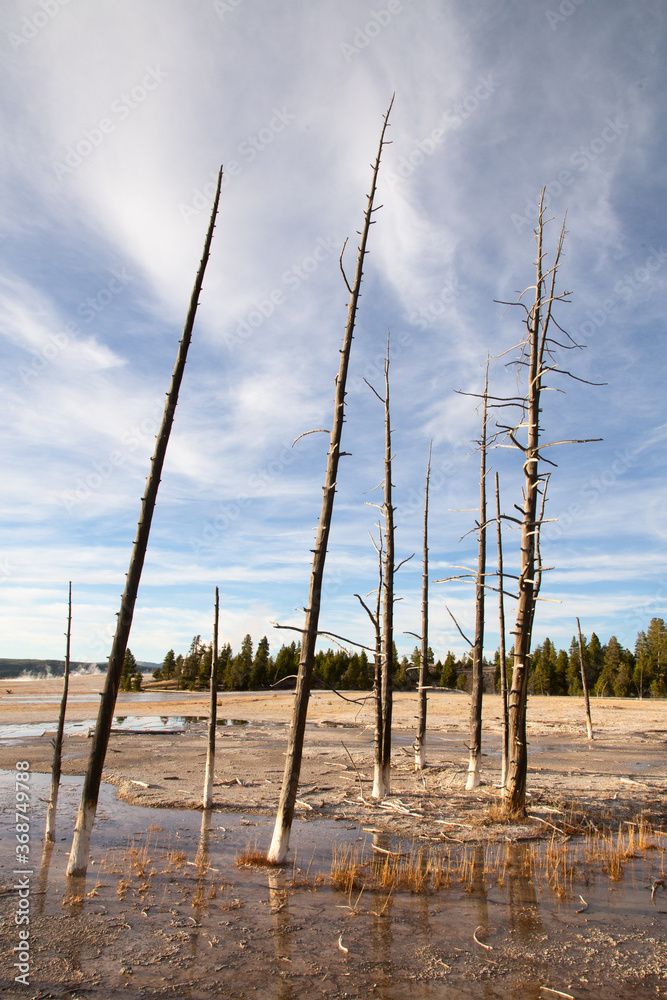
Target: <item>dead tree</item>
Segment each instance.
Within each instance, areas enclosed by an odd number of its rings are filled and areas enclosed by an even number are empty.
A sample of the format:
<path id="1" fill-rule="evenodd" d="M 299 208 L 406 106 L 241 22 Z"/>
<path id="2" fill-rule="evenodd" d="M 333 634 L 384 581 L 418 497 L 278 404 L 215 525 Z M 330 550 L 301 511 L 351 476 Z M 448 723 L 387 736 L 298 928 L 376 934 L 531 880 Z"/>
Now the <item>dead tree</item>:
<path id="1" fill-rule="evenodd" d="M 67 872 L 67 876 L 85 876 L 87 870 L 91 836 L 95 818 L 101 780 L 125 653 L 127 648 L 133 616 L 161 475 L 185 366 L 206 266 L 208 261 L 220 196 L 222 171 L 220 167 L 215 197 L 202 256 L 191 297 L 185 324 L 158 434 L 142 501 L 142 506 L 119 613 L 87 769 L 85 776 Z"/>
<path id="2" fill-rule="evenodd" d="M 486 560 L 486 488 L 488 385 L 488 359 L 487 361 L 483 401 L 482 432 L 480 443 L 480 498 L 478 532 L 478 558 L 476 578 L 475 617 L 475 632 L 473 648 L 472 689 L 471 695 L 469 764 L 466 790 L 474 790 L 480 784 L 482 723 L 483 671 L 483 650 L 485 614 Z"/>
<path id="3" fill-rule="evenodd" d="M 45 841 L 53 843 L 55 839 L 55 822 L 61 772 L 62 747 L 67 700 L 70 665 L 71 626 L 72 616 L 72 585 L 70 580 L 69 585 L 68 610 L 68 620 L 66 636 L 66 650 L 63 689 L 57 731 L 55 736 L 50 795 L 47 810 L 45 833 Z"/>
<path id="4" fill-rule="evenodd" d="M 202 805 L 203 809 L 211 809 L 213 798 L 213 788 L 215 761 L 216 727 L 217 715 L 217 686 L 218 652 L 219 600 L 218 587 L 215 588 L 212 658 L 210 681 L 210 709 L 206 769 Z"/>
<path id="5" fill-rule="evenodd" d="M 385 553 L 383 575 L 382 654 L 382 716 L 381 771 L 377 797 L 381 799 L 390 793 L 391 777 L 391 752 L 393 693 L 393 615 L 394 593 L 395 555 L 394 509 L 392 501 L 392 460 L 389 387 L 389 338 L 384 368 L 385 380 L 385 395 L 383 400 L 385 412 L 385 472 L 383 488 L 384 496 L 383 508 L 385 543 Z"/>
<path id="6" fill-rule="evenodd" d="M 418 719 L 418 730 L 414 745 L 415 757 L 415 770 L 422 770 L 426 765 L 426 752 L 425 748 L 426 740 L 428 670 L 428 512 L 432 441 L 429 448 L 425 488 L 424 519 L 423 526 L 423 563 L 422 586 L 421 627 L 421 647 L 419 676 Z"/>
<path id="7" fill-rule="evenodd" d="M 585 669 L 583 641 L 582 637 L 580 621 L 577 616 L 578 643 L 579 647 L 581 673 L 583 694 L 586 714 L 587 735 L 589 741 L 593 740 L 593 733 L 591 716 L 589 695 Z"/>
<path id="8" fill-rule="evenodd" d="M 533 304 L 528 308 L 520 299 L 506 305 L 518 305 L 524 309 L 527 334 L 519 346 L 520 354 L 514 364 L 527 374 L 527 389 L 524 397 L 507 397 L 499 401 L 500 405 L 518 407 L 520 415 L 515 425 L 498 425 L 506 434 L 511 446 L 519 450 L 523 458 L 523 507 L 519 508 L 521 531 L 520 571 L 516 614 L 513 675 L 509 701 L 509 740 L 505 803 L 508 813 L 525 813 L 527 761 L 526 717 L 528 668 L 537 595 L 542 569 L 539 553 L 539 532 L 544 519 L 538 511 L 539 499 L 543 494 L 545 476 L 540 467 L 541 462 L 551 462 L 542 455 L 543 449 L 555 445 L 586 442 L 594 439 L 542 442 L 540 420 L 542 397 L 546 376 L 551 372 L 576 377 L 558 367 L 553 350 L 579 347 L 552 317 L 554 303 L 566 301 L 567 292 L 556 294 L 555 288 L 565 234 L 565 221 L 561 229 L 553 266 L 546 269 L 543 245 L 545 210 L 543 189 L 541 196 L 536 236 L 537 240 L 536 281 L 530 288 L 534 293 Z M 558 342 L 550 335 L 551 321 L 565 337 L 565 343 Z M 525 444 L 518 439 L 523 430 Z"/>
<path id="9" fill-rule="evenodd" d="M 509 727 L 508 714 L 507 680 L 506 661 L 504 596 L 504 574 L 500 504 L 499 477 L 496 471 L 495 480 L 498 576 L 499 614 L 499 648 L 500 688 L 502 708 L 502 740 L 501 763 L 501 788 L 504 796 L 507 773 L 508 749 L 508 731 Z"/>
<path id="10" fill-rule="evenodd" d="M 385 134 L 394 97 L 384 117 L 378 150 L 373 169 L 372 180 L 357 257 L 355 276 L 351 287 L 344 272 L 341 253 L 340 267 L 350 296 L 339 369 L 335 384 L 334 418 L 331 431 L 320 519 L 313 553 L 308 602 L 302 634 L 301 653 L 282 785 L 272 840 L 266 857 L 270 863 L 283 863 L 289 850 L 289 841 L 298 786 L 319 619 L 322 585 L 336 486 L 345 408 L 345 392 L 350 353 L 360 292 L 367 241 L 374 211 L 373 207 Z"/>
<path id="11" fill-rule="evenodd" d="M 376 593 L 376 603 L 375 612 L 371 611 L 359 594 L 355 595 L 367 613 L 374 627 L 375 644 L 374 651 L 374 674 L 373 693 L 374 715 L 374 752 L 373 783 L 372 798 L 383 798 L 382 791 L 383 784 L 382 779 L 383 712 L 382 693 L 383 659 L 382 654 L 382 609 L 384 558 L 384 546 L 382 525 L 378 522 L 379 540 L 377 546 L 371 534 L 371 540 L 378 556 L 378 587 Z"/>
<path id="12" fill-rule="evenodd" d="M 393 697 L 393 626 L 394 578 L 397 571 L 411 556 L 395 565 L 395 538 L 392 473 L 392 455 L 389 384 L 389 337 L 384 365 L 385 391 L 384 398 L 367 382 L 369 386 L 384 406 L 385 416 L 385 446 L 382 514 L 384 521 L 384 537 L 385 541 L 384 558 L 380 576 L 382 597 L 381 638 L 381 703 L 379 712 L 376 703 L 377 730 L 379 726 L 380 745 L 379 766 L 374 768 L 373 798 L 382 799 L 390 793 L 391 745 Z M 380 622 L 379 609 L 379 589 L 377 622 Z"/>
<path id="13" fill-rule="evenodd" d="M 367 382 L 369 386 L 383 404 L 385 413 L 385 446 L 383 491 L 384 497 L 382 507 L 385 544 L 382 578 L 381 675 L 381 712 L 379 770 L 374 769 L 373 798 L 382 799 L 390 792 L 391 737 L 393 698 L 393 617 L 395 557 L 394 509 L 392 501 L 392 462 L 389 383 L 389 336 L 387 342 L 387 351 L 384 364 L 385 393 L 384 398 Z"/>

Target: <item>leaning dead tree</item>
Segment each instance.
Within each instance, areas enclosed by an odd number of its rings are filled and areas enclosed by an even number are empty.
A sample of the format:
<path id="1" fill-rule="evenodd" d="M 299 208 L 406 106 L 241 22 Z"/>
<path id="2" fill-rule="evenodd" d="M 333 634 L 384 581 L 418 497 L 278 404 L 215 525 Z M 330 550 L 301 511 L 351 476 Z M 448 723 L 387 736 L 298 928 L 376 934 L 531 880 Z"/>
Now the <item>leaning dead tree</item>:
<path id="1" fill-rule="evenodd" d="M 583 694 L 586 714 L 587 735 L 589 741 L 593 739 L 593 732 L 588 687 L 585 669 L 584 652 L 584 648 L 579 617 L 575 618 L 577 622 L 578 640 Z"/>
<path id="2" fill-rule="evenodd" d="M 518 600 L 514 632 L 515 646 L 512 683 L 509 699 L 508 765 L 506 783 L 505 806 L 509 813 L 525 813 L 527 761 L 526 716 L 528 670 L 536 602 L 543 569 L 539 552 L 539 535 L 544 520 L 543 513 L 545 474 L 541 470 L 541 463 L 555 464 L 543 456 L 544 449 L 555 445 L 581 443 L 595 439 L 542 442 L 541 434 L 542 391 L 546 389 L 545 378 L 551 372 L 578 378 L 560 367 L 554 353 L 557 348 L 567 350 L 579 347 L 554 319 L 552 312 L 555 303 L 567 301 L 567 292 L 556 294 L 556 280 L 561 261 L 565 230 L 563 222 L 552 267 L 546 269 L 543 242 L 545 221 L 544 189 L 541 195 L 536 237 L 537 241 L 536 276 L 535 284 L 525 291 L 533 291 L 533 303 L 528 307 L 522 300 L 524 292 L 516 302 L 504 304 L 521 306 L 525 313 L 526 336 L 519 346 L 520 351 L 517 361 L 510 362 L 526 374 L 527 386 L 525 396 L 498 399 L 499 405 L 519 408 L 519 419 L 512 425 L 497 425 L 506 434 L 511 446 L 519 450 L 523 459 L 523 507 L 519 508 L 521 533 L 520 571 L 518 583 Z M 551 334 L 552 322 L 565 339 L 565 343 L 557 341 Z"/>
<path id="3" fill-rule="evenodd" d="M 428 513 L 432 442 L 430 441 L 425 486 L 423 533 L 422 599 L 421 610 L 421 639 L 420 662 L 418 692 L 418 725 L 417 734 L 414 745 L 415 757 L 415 770 L 422 770 L 426 765 L 426 747 L 427 698 L 428 676 Z"/>
<path id="4" fill-rule="evenodd" d="M 215 587 L 212 656 L 210 682 L 210 705 L 208 739 L 206 768 L 202 804 L 203 809 L 211 809 L 213 798 L 213 790 L 215 759 L 216 729 L 217 713 L 217 686 L 218 652 L 219 600 L 219 594 L 218 587 Z"/>
<path id="5" fill-rule="evenodd" d="M 72 585 L 70 580 L 69 585 L 68 610 L 68 620 L 66 636 L 66 649 L 63 688 L 57 731 L 54 741 L 54 749 L 50 795 L 47 810 L 45 833 L 45 841 L 51 843 L 55 841 L 55 821 L 61 773 L 62 748 L 69 679 L 72 611 Z"/>
<path id="6" fill-rule="evenodd" d="M 308 601 L 302 633 L 301 652 L 283 779 L 272 840 L 267 855 L 269 863 L 281 863 L 286 859 L 298 787 L 309 697 L 311 685 L 318 628 L 322 585 L 336 486 L 345 408 L 345 392 L 350 353 L 361 286 L 366 248 L 370 227 L 373 223 L 374 201 L 385 134 L 393 101 L 393 97 L 384 118 L 360 240 L 353 283 L 349 283 L 343 268 L 341 252 L 340 268 L 350 296 L 339 369 L 336 379 L 333 423 L 331 431 L 321 512 L 313 554 Z"/>
<path id="7" fill-rule="evenodd" d="M 161 475 L 185 366 L 206 266 L 208 261 L 220 196 L 222 173 L 222 166 L 218 176 L 216 192 L 201 261 L 198 269 L 162 419 L 157 438 L 142 503 L 142 509 L 133 547 L 111 652 L 79 808 L 67 872 L 68 876 L 85 876 L 87 870 L 91 836 L 96 814 L 99 791 L 123 664 L 129 638 L 133 616 Z"/>

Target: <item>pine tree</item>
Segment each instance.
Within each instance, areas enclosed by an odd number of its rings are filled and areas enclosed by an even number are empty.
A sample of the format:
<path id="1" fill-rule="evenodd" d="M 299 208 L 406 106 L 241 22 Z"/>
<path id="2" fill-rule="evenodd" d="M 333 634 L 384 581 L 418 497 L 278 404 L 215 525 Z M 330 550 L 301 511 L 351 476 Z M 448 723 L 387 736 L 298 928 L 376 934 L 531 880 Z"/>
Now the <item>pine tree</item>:
<path id="1" fill-rule="evenodd" d="M 268 640 L 265 635 L 258 644 L 257 649 L 252 664 L 249 681 L 249 687 L 253 690 L 266 687 L 271 683 L 273 667 L 273 663 L 270 657 Z"/>
<path id="2" fill-rule="evenodd" d="M 161 669 L 162 679 L 169 680 L 174 676 L 176 668 L 176 657 L 173 649 L 170 649 L 165 656 Z"/>
<path id="3" fill-rule="evenodd" d="M 581 667 L 578 640 L 577 637 L 573 636 L 569 650 L 567 678 L 567 694 L 571 696 L 581 696 L 583 692 L 581 680 Z M 584 659 L 586 660 L 588 645 L 584 635 L 582 642 L 584 653 Z"/>
<path id="4" fill-rule="evenodd" d="M 604 664 L 604 652 L 598 637 L 594 631 L 588 645 L 588 656 L 586 664 L 586 676 L 589 688 L 595 685 L 602 671 Z"/>
<path id="5" fill-rule="evenodd" d="M 647 631 L 638 633 L 635 649 L 636 664 L 633 677 L 634 683 L 640 697 L 647 695 L 654 697 L 663 697 L 667 691 L 667 632 L 664 620 L 660 618 L 653 618 L 649 624 Z"/>
<path id="6" fill-rule="evenodd" d="M 568 686 L 569 659 L 567 651 L 563 650 L 559 650 L 557 657 L 553 683 L 553 693 L 557 695 L 566 695 Z"/>
<path id="7" fill-rule="evenodd" d="M 440 677 L 440 686 L 447 688 L 456 688 L 458 675 L 456 662 L 456 657 L 453 652 L 448 651 L 446 658 L 441 670 Z"/>
<path id="8" fill-rule="evenodd" d="M 289 645 L 283 645 L 276 655 L 275 662 L 273 684 L 282 678 L 296 674 L 298 668 L 301 651 L 300 643 L 293 642 Z"/>
<path id="9" fill-rule="evenodd" d="M 228 690 L 225 681 L 229 674 L 229 670 L 233 655 L 231 644 L 227 643 L 220 648 L 218 656 L 217 675 L 217 687 Z"/>
<path id="10" fill-rule="evenodd" d="M 213 655 L 213 649 L 212 644 L 208 644 L 202 647 L 201 655 L 199 659 L 196 681 L 196 687 L 199 689 L 206 688 L 210 685 L 210 681 Z"/>
<path id="11" fill-rule="evenodd" d="M 623 649 L 615 636 L 612 635 L 607 645 L 603 650 L 603 666 L 595 685 L 594 693 L 598 696 L 611 695 L 614 690 L 614 686 L 621 666 Z"/>
<path id="12" fill-rule="evenodd" d="M 133 677 L 138 670 L 136 659 L 128 647 L 125 652 L 121 673 L 120 689 L 126 692 L 132 690 Z"/>

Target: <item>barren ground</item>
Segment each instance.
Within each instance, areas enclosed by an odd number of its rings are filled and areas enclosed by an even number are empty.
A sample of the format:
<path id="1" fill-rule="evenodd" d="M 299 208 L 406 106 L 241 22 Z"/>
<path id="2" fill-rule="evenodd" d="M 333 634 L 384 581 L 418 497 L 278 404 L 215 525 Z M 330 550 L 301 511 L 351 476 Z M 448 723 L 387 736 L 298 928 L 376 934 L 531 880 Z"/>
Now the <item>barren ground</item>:
<path id="1" fill-rule="evenodd" d="M 501 717 L 499 696 L 484 696 L 482 785 L 475 794 L 464 793 L 469 699 L 464 693 L 429 692 L 427 770 L 418 774 L 414 772 L 412 749 L 417 701 L 413 693 L 394 693 L 394 766 L 391 801 L 380 807 L 369 802 L 372 773 L 372 707 L 370 699 L 356 705 L 319 690 L 311 695 L 308 730 L 301 776 L 298 811 L 307 818 L 341 816 L 388 825 L 395 834 L 444 828 L 435 820 L 459 822 L 457 840 L 544 833 L 549 828 L 534 819 L 517 832 L 488 821 L 487 808 L 496 801 L 500 770 Z M 593 699 L 594 742 L 586 740 L 582 699 L 531 696 L 528 708 L 529 794 L 535 805 L 571 801 L 582 813 L 617 821 L 644 811 L 657 826 L 667 817 L 667 701 L 656 700 Z M 292 692 L 219 694 L 218 720 L 246 721 L 249 725 L 219 725 L 215 765 L 214 809 L 270 813 L 275 810 L 282 775 Z M 206 756 L 206 721 L 178 733 L 112 732 L 103 779 L 116 786 L 123 801 L 158 807 L 198 808 Z M 50 741 L 57 721 L 62 680 L 5 682 L 0 700 L 0 724 L 45 723 L 44 734 L 21 742 L 33 771 L 50 771 L 52 752 Z M 206 718 L 208 694 L 152 691 L 153 701 L 135 695 L 119 694 L 116 717 Z M 95 699 L 102 686 L 102 677 L 73 677 L 66 722 L 95 719 L 97 709 Z M 64 740 L 63 774 L 80 775 L 85 771 L 91 740 L 81 734 Z M 0 768 L 13 769 L 17 755 L 14 746 L 0 746 Z M 32 697 L 52 700 L 28 703 Z M 348 697 L 363 699 L 364 695 L 346 693 Z"/>

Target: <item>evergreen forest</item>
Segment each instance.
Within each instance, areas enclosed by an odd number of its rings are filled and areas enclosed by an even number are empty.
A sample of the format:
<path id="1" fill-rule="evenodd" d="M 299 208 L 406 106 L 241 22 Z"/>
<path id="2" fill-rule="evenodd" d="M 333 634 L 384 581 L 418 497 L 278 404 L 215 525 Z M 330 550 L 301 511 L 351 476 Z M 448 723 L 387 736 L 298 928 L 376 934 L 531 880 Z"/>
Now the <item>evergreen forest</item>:
<path id="1" fill-rule="evenodd" d="M 584 667 L 589 690 L 600 697 L 667 697 L 667 630 L 663 618 L 653 618 L 645 632 L 639 631 L 633 652 L 623 647 L 614 635 L 603 645 L 595 633 L 583 637 Z M 283 644 L 273 657 L 266 635 L 255 645 L 248 633 L 236 655 L 228 642 L 219 649 L 217 677 L 218 689 L 230 691 L 293 687 L 299 663 L 300 643 Z M 578 640 L 574 635 L 568 650 L 557 649 L 548 637 L 533 649 L 530 662 L 528 688 L 530 694 L 578 696 L 582 694 L 581 667 Z M 373 685 L 373 660 L 363 651 L 351 653 L 342 648 L 328 648 L 315 654 L 314 687 L 348 690 L 371 690 Z M 161 666 L 153 672 L 154 680 L 188 690 L 204 689 L 209 685 L 212 662 L 212 644 L 203 642 L 198 634 L 193 639 L 186 655 L 168 651 Z M 437 660 L 429 647 L 428 663 L 429 681 L 431 686 L 470 691 L 472 656 L 461 657 L 450 651 Z M 394 687 L 403 690 L 415 689 L 418 681 L 420 653 L 417 645 L 410 655 L 399 656 L 394 643 Z M 499 655 L 497 651 L 492 662 L 484 658 L 485 690 L 498 693 L 500 677 Z M 126 690 L 136 688 L 137 665 L 129 649 Z M 507 660 L 512 667 L 511 651 Z"/>

